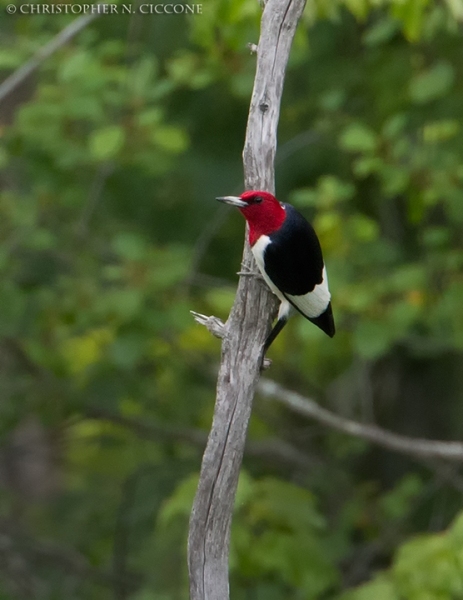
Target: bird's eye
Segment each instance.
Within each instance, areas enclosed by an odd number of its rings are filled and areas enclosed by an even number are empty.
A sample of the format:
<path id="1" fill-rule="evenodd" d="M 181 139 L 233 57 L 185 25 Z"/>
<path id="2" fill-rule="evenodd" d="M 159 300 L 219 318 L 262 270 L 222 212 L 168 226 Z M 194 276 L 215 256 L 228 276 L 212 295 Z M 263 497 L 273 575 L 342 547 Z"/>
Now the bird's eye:
<path id="1" fill-rule="evenodd" d="M 261 203 L 263 200 L 264 199 L 260 196 L 255 196 L 253 200 L 253 203 Z"/>

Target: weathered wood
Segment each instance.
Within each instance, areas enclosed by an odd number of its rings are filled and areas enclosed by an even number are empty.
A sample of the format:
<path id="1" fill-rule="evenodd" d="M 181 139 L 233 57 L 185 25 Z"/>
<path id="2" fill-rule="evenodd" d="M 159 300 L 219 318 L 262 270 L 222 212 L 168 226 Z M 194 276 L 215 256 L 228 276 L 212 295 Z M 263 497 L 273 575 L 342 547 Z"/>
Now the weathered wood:
<path id="1" fill-rule="evenodd" d="M 263 345 L 276 309 L 276 301 L 272 294 L 254 278 L 241 276 L 239 282 L 236 296 L 226 327 L 226 333 L 222 343 L 222 354 L 217 387 L 217 394 L 212 427 L 203 459 L 198 487 L 191 514 L 188 547 L 191 600 L 229 600 L 228 565 L 230 530 L 235 494 L 255 389 L 259 378 Z M 278 120 L 285 72 L 291 45 L 297 24 L 304 8 L 305 0 L 268 0 L 263 11 L 259 44 L 257 54 L 257 68 L 247 127 L 243 157 L 246 189 L 274 190 L 274 161 Z M 255 269 L 249 245 L 245 243 L 243 258 L 243 268 Z"/>

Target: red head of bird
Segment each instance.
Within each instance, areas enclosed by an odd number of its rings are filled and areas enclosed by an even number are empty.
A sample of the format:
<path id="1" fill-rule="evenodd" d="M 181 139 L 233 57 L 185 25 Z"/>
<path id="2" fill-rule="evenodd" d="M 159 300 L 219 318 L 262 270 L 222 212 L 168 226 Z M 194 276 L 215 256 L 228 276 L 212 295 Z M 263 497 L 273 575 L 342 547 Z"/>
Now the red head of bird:
<path id="1" fill-rule="evenodd" d="M 249 241 L 252 247 L 261 235 L 269 235 L 280 228 L 284 221 L 286 216 L 286 211 L 277 199 L 273 195 L 268 192 L 262 191 L 246 191 L 240 196 L 228 196 L 216 198 L 225 203 L 239 208 L 249 224 Z"/>

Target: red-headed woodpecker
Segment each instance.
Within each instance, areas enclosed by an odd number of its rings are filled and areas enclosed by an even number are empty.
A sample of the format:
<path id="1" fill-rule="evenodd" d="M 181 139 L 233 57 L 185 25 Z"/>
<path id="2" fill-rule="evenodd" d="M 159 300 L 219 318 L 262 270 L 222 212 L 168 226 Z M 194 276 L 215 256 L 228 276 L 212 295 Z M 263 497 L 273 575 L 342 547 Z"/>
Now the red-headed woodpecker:
<path id="1" fill-rule="evenodd" d="M 272 291 L 281 301 L 277 322 L 266 339 L 264 351 L 266 351 L 287 322 L 293 307 L 332 338 L 335 333 L 335 329 L 326 272 L 319 240 L 313 228 L 301 214 L 291 204 L 281 204 L 272 194 L 262 191 L 246 191 L 238 197 L 232 196 L 219 197 L 217 200 L 239 208 L 249 224 L 249 242 L 255 259 L 264 279 Z"/>

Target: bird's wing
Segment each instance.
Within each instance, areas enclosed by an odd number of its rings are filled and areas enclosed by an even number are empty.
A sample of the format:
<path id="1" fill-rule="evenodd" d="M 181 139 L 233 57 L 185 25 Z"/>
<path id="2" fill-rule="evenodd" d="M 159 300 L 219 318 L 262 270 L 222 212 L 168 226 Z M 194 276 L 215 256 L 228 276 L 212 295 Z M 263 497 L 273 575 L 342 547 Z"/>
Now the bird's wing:
<path id="1" fill-rule="evenodd" d="M 266 281 L 272 290 L 281 300 L 285 299 L 305 317 L 313 322 L 330 336 L 334 335 L 335 330 L 330 301 L 330 296 L 326 271 L 319 242 L 314 230 L 308 222 L 291 205 L 286 205 L 287 217 L 281 228 L 276 232 L 267 236 L 262 235 L 253 246 L 253 252 L 259 267 Z"/>
<path id="2" fill-rule="evenodd" d="M 302 295 L 294 295 L 283 292 L 286 299 L 300 312 L 308 319 L 312 319 L 321 315 L 327 308 L 330 302 L 331 295 L 329 291 L 326 270 L 327 269 L 323 268 L 323 281 L 315 286 L 312 291 Z"/>
<path id="3" fill-rule="evenodd" d="M 287 217 L 280 229 L 266 237 L 266 242 L 261 248 L 263 268 L 268 276 L 281 293 L 287 295 L 302 296 L 315 291 L 316 286 L 323 283 L 322 271 L 324 267 L 322 254 L 319 242 L 315 232 L 306 219 L 290 205 L 285 205 Z"/>

